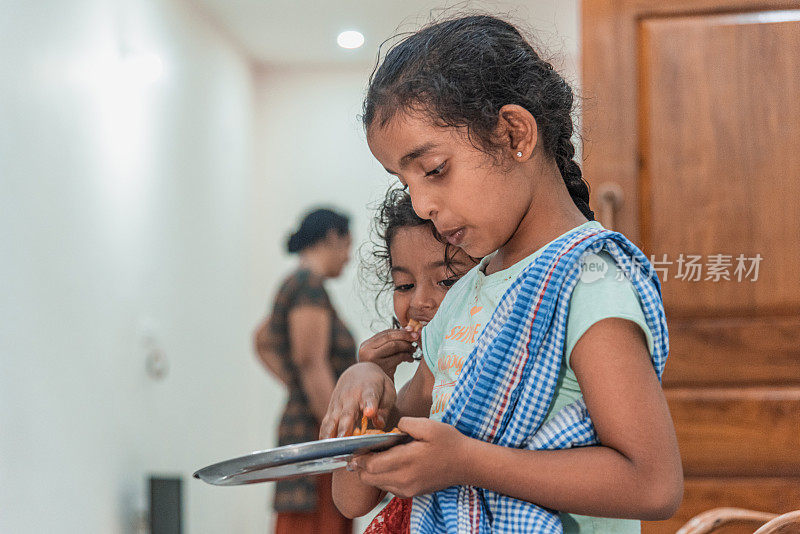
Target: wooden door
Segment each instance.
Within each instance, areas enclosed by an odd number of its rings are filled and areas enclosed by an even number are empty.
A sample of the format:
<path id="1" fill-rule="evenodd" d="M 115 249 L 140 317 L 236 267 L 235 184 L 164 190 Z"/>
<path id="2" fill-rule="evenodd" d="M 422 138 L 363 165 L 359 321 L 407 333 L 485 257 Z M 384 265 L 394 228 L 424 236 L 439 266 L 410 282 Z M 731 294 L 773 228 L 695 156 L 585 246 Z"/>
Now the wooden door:
<path id="1" fill-rule="evenodd" d="M 696 513 L 719 506 L 737 506 L 775 512 L 800 509 L 800 1 L 737 0 L 584 0 L 582 10 L 584 173 L 592 189 L 592 202 L 605 224 L 626 233 L 653 259 L 660 275 L 670 331 L 671 349 L 663 382 L 677 430 L 686 478 L 683 506 L 672 520 L 645 524 L 643 532 L 672 532 Z"/>

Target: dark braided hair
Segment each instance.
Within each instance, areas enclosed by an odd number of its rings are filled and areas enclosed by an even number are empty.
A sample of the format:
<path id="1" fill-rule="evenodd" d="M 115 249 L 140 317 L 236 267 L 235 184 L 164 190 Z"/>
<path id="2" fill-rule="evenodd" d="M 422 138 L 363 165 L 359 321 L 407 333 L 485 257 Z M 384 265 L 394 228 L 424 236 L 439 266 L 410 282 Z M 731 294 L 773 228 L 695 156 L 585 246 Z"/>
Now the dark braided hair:
<path id="1" fill-rule="evenodd" d="M 574 130 L 572 115 L 574 99 L 571 87 L 552 66 L 538 55 L 514 25 L 489 15 L 470 15 L 430 24 L 394 44 L 371 74 L 362 113 L 363 126 L 368 129 L 377 118 L 381 127 L 386 125 L 398 111 L 421 112 L 438 126 L 465 128 L 468 139 L 478 149 L 496 157 L 499 147 L 493 135 L 498 122 L 500 109 L 505 105 L 516 104 L 528 110 L 536 120 L 542 147 L 546 155 L 554 159 L 573 200 L 584 216 L 593 221 L 594 215 L 589 206 L 589 189 L 575 160 L 575 148 L 571 140 Z"/>

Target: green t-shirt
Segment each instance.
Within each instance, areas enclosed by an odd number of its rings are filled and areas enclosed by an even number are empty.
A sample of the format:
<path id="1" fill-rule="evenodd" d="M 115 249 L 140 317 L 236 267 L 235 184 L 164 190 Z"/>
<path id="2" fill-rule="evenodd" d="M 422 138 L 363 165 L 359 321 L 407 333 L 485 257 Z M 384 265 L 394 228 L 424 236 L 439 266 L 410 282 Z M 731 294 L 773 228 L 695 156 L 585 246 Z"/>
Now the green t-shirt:
<path id="1" fill-rule="evenodd" d="M 422 331 L 421 344 L 426 363 L 434 376 L 430 418 L 440 422 L 462 368 L 483 328 L 487 324 L 505 292 L 520 273 L 542 253 L 544 246 L 526 258 L 506 269 L 487 275 L 483 273 L 490 257 L 485 258 L 449 290 L 434 318 Z M 546 420 L 550 419 L 563 407 L 578 399 L 581 395 L 579 384 L 569 364 L 569 356 L 580 337 L 594 324 L 606 318 L 622 318 L 630 320 L 639 325 L 645 333 L 651 354 L 654 343 L 633 284 L 622 273 L 608 253 L 602 252 L 588 258 L 570 299 L 564 354 L 555 392 Z M 627 533 L 640 531 L 639 521 L 591 517 L 561 513 L 565 533 Z M 598 222 L 592 221 L 583 224 L 581 228 L 603 228 Z"/>

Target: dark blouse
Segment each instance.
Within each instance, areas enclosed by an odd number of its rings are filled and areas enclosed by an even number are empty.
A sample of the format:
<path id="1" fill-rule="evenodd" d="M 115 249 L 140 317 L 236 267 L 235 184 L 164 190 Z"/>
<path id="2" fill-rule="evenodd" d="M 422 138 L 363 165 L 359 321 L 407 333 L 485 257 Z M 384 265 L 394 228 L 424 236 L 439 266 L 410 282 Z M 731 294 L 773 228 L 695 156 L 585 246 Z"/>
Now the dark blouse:
<path id="1" fill-rule="evenodd" d="M 318 439 L 319 425 L 314 417 L 303 389 L 299 371 L 292 358 L 288 327 L 288 315 L 293 308 L 308 305 L 318 306 L 329 310 L 331 316 L 330 347 L 329 360 L 336 379 L 350 366 L 356 362 L 356 346 L 355 341 L 335 311 L 323 286 L 323 278 L 301 268 L 285 279 L 276 296 L 269 328 L 269 342 L 273 351 L 281 357 L 289 378 L 288 401 L 280 421 L 278 432 L 280 446 Z M 279 512 L 309 512 L 314 510 L 317 502 L 316 477 L 304 477 L 290 480 L 277 481 L 274 504 L 275 510 Z"/>

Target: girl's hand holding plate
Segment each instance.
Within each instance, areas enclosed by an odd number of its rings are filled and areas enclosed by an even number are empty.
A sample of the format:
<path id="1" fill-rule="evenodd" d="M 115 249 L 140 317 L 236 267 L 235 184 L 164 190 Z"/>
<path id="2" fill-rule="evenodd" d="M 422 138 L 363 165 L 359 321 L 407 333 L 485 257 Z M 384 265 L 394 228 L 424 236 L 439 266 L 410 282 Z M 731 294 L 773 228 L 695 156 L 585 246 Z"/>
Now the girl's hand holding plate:
<path id="1" fill-rule="evenodd" d="M 394 447 L 384 452 L 367 454 L 356 457 L 348 465 L 348 470 L 356 472 L 362 483 L 380 488 L 402 498 L 421 495 L 459 484 L 464 484 L 464 467 L 467 463 L 467 450 L 470 439 L 450 425 L 425 418 L 402 417 L 397 425 L 399 430 L 408 434 L 414 438 L 412 442 Z"/>

